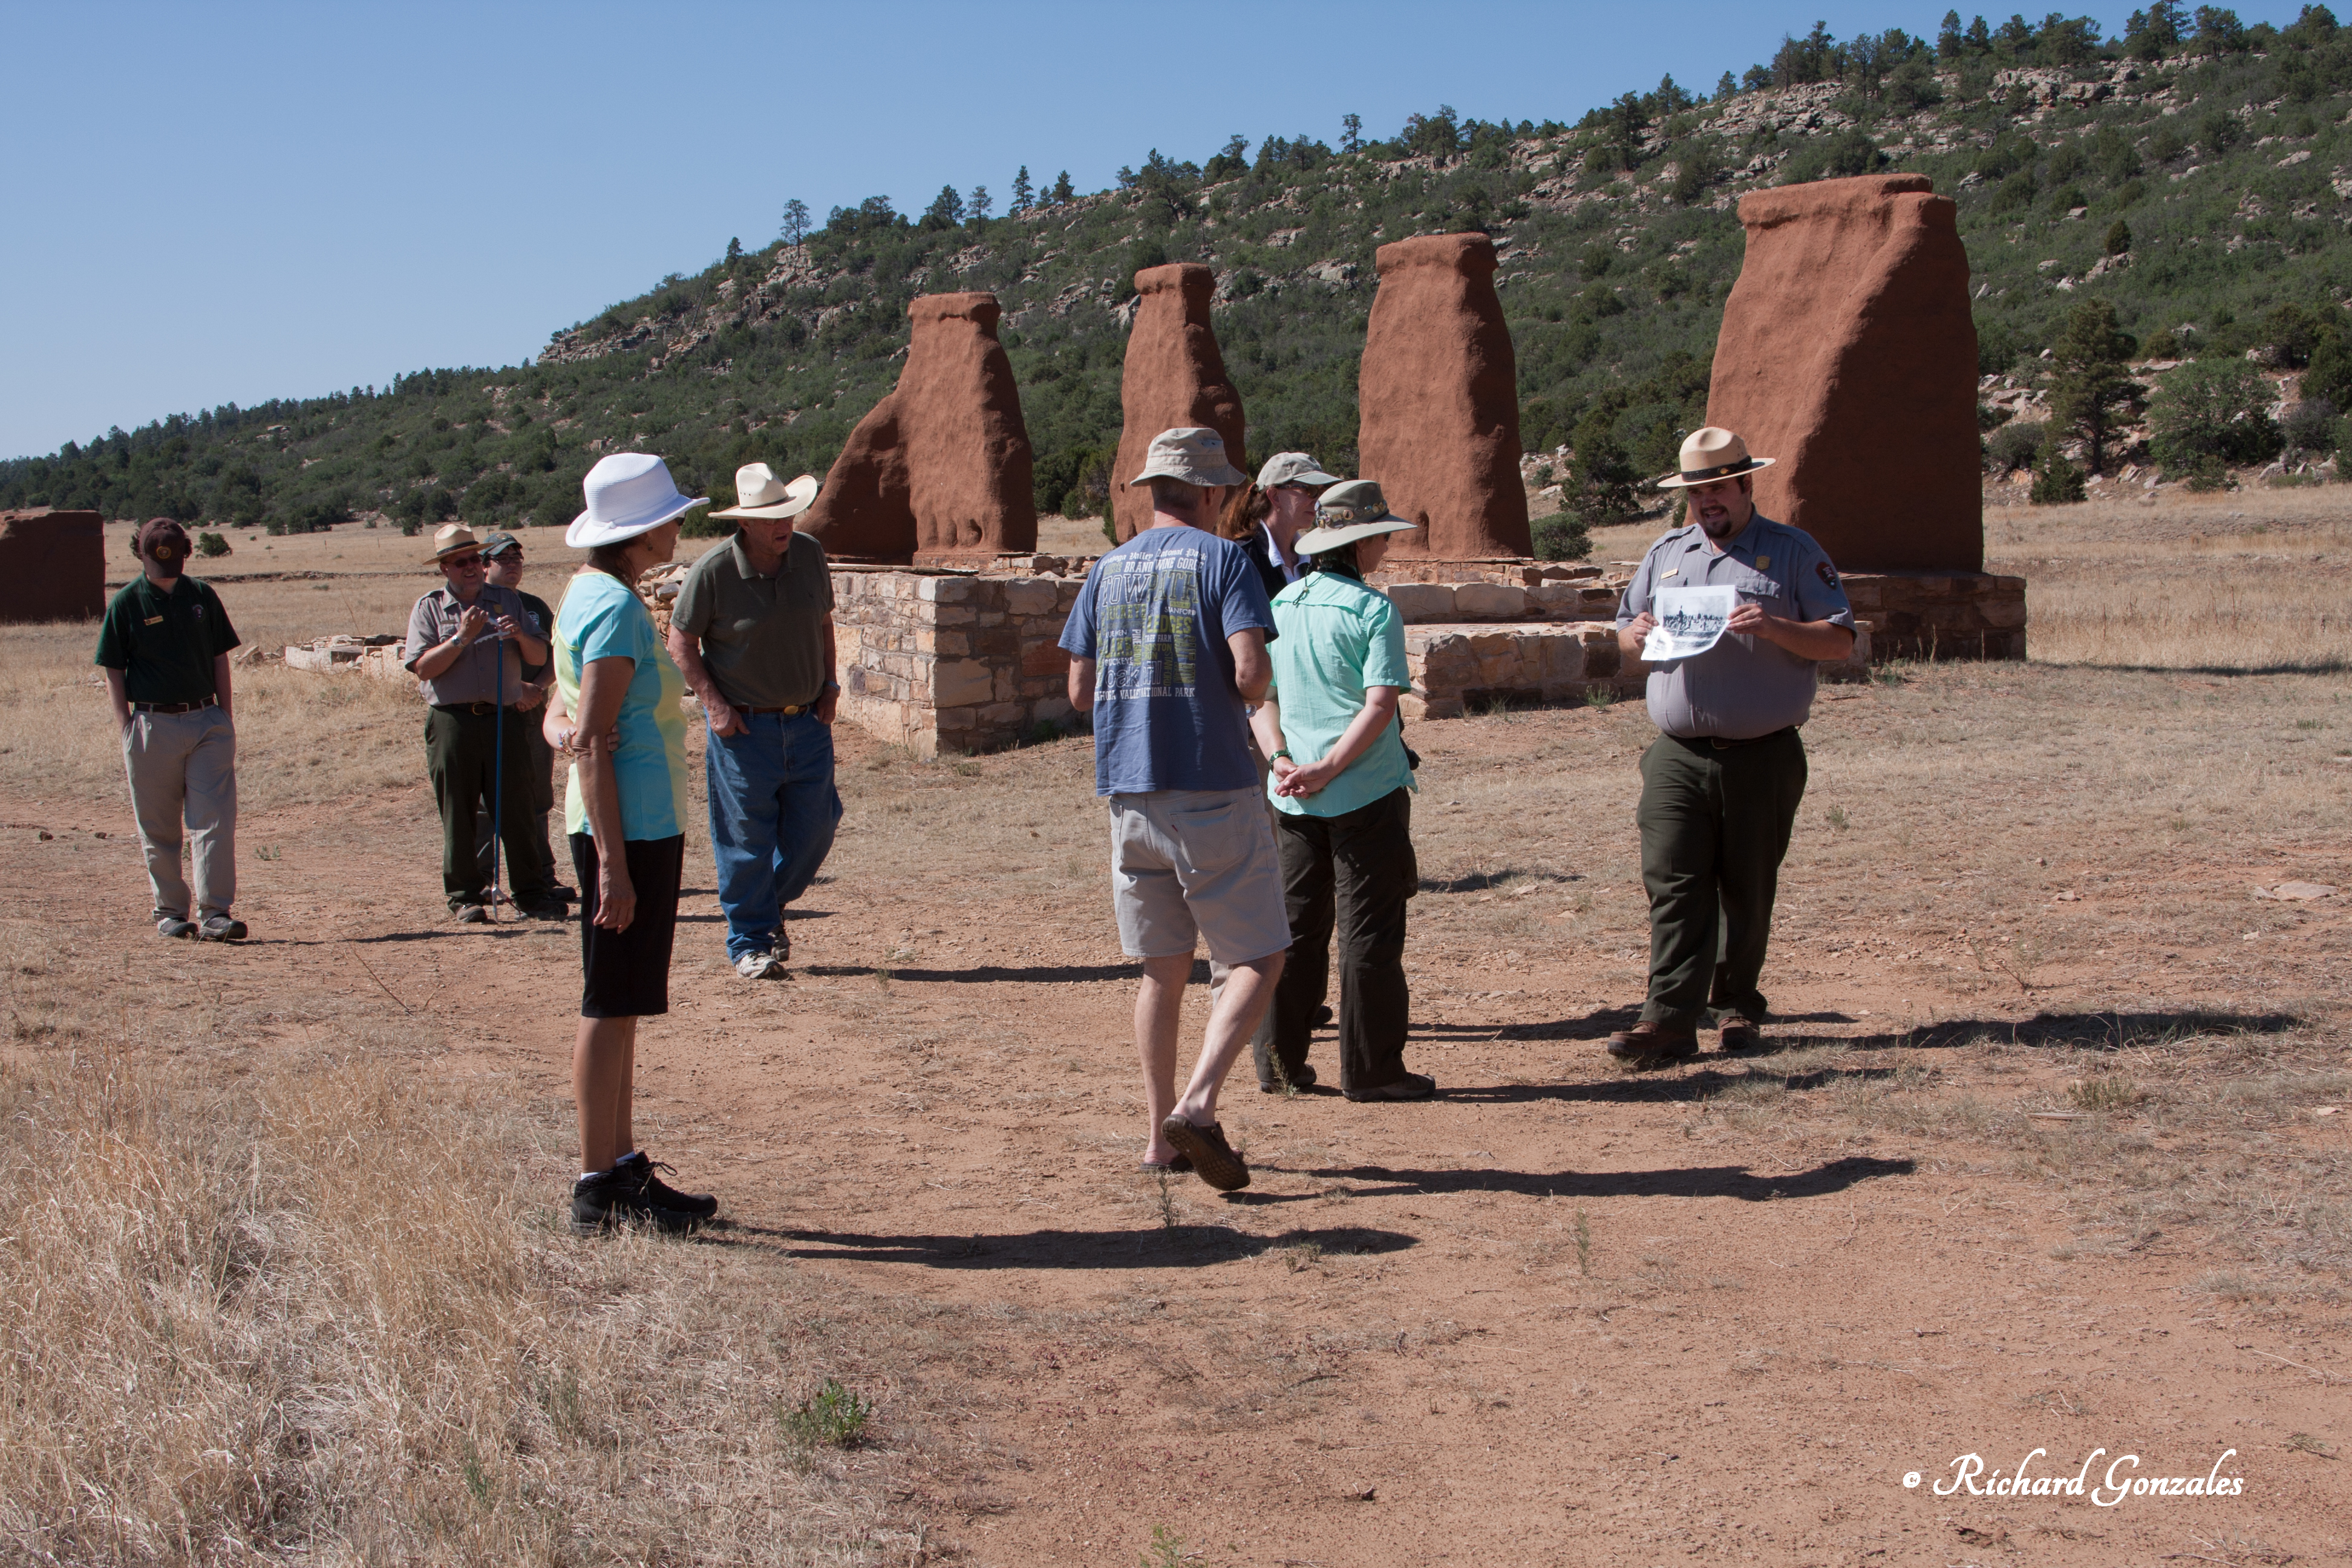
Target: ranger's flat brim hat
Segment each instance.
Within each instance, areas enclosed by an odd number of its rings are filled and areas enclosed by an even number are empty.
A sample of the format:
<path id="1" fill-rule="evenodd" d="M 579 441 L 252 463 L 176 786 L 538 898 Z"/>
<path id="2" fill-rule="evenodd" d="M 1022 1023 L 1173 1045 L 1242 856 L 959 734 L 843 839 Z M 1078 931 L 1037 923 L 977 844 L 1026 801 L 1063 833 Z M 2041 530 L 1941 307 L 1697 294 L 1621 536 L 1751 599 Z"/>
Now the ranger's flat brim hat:
<path id="1" fill-rule="evenodd" d="M 1318 497 L 1316 508 L 1317 527 L 1297 536 L 1292 548 L 1302 555 L 1317 554 L 1378 535 L 1412 531 L 1418 526 L 1391 512 L 1378 483 L 1368 479 L 1337 484 Z"/>
<path id="2" fill-rule="evenodd" d="M 767 463 L 753 463 L 738 469 L 735 480 L 740 502 L 734 507 L 714 510 L 710 516 L 758 520 L 782 520 L 801 514 L 812 505 L 819 491 L 819 480 L 805 473 L 787 484 L 778 479 Z"/>
<path id="3" fill-rule="evenodd" d="M 443 526 L 435 532 L 433 552 L 425 558 L 428 563 L 438 563 L 451 555 L 466 550 L 479 550 L 483 541 L 468 527 L 463 523 L 452 522 Z"/>
<path id="4" fill-rule="evenodd" d="M 1136 486 L 1154 478 L 1164 478 L 1203 488 L 1240 486 L 1249 482 L 1248 476 L 1231 464 L 1222 437 L 1215 430 L 1204 427 L 1176 427 L 1163 432 L 1150 443 L 1145 468 L 1126 483 Z"/>
<path id="5" fill-rule="evenodd" d="M 1727 428 L 1705 426 L 1690 434 L 1682 445 L 1679 456 L 1680 471 L 1655 481 L 1656 489 L 1689 488 L 1728 479 L 1772 466 L 1775 459 L 1750 457 L 1743 439 Z"/>

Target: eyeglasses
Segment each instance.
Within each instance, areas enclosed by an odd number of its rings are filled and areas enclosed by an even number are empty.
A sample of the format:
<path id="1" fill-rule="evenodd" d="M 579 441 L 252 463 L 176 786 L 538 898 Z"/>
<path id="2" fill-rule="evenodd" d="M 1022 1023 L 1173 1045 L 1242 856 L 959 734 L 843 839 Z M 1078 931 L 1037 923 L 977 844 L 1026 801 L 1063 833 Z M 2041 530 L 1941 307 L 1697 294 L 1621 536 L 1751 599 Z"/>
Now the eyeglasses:
<path id="1" fill-rule="evenodd" d="M 483 569 L 487 563 L 482 556 L 477 554 L 448 559 L 444 562 L 444 566 L 454 569 Z"/>

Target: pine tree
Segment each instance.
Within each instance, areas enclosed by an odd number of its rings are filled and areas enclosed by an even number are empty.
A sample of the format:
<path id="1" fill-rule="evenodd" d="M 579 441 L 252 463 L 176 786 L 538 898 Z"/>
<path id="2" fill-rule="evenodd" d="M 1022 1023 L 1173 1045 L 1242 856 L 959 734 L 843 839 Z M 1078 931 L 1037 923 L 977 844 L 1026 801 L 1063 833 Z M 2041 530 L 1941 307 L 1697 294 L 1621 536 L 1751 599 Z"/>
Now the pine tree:
<path id="1" fill-rule="evenodd" d="M 1075 200 L 1075 192 L 1068 171 L 1065 170 L 1059 174 L 1050 193 L 1050 200 L 1054 205 L 1065 205 Z"/>
<path id="2" fill-rule="evenodd" d="M 1339 151 L 1344 154 L 1351 154 L 1360 150 L 1362 121 L 1360 115 L 1350 112 L 1343 116 L 1341 121 L 1342 133 Z"/>
<path id="3" fill-rule="evenodd" d="M 782 233 L 785 241 L 797 248 L 804 242 L 812 219 L 811 210 L 803 200 L 796 197 L 787 202 L 783 210 Z"/>
<path id="4" fill-rule="evenodd" d="M 1010 213 L 1016 216 L 1027 210 L 1034 203 L 1034 191 L 1025 164 L 1020 167 L 1013 183 Z"/>
<path id="5" fill-rule="evenodd" d="M 971 218 L 977 220 L 985 220 L 991 214 L 994 200 L 985 185 L 974 185 L 966 204 L 966 209 Z"/>
<path id="6" fill-rule="evenodd" d="M 2128 357 L 2137 342 L 2119 330 L 2112 303 L 2103 300 L 2083 301 L 2074 309 L 2052 350 L 2053 374 L 2049 401 L 2052 413 L 2051 450 L 2062 433 L 2080 437 L 2090 472 L 2104 472 L 2106 443 L 2116 426 L 2115 412 L 2145 390 L 2126 376 Z"/>

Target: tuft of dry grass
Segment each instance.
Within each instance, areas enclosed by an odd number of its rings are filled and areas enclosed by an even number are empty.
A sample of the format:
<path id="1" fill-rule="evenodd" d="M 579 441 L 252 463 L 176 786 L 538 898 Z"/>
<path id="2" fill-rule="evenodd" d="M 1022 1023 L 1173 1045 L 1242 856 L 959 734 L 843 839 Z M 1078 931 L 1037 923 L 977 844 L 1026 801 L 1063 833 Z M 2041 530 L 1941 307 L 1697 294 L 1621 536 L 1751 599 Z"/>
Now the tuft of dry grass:
<path id="1" fill-rule="evenodd" d="M 559 1227 L 555 1184 L 530 1174 L 531 1131 L 515 1113 L 428 1089 L 412 1040 L 374 1028 L 352 1048 L 238 1050 L 239 1076 L 218 1052 L 143 1050 L 59 994 L 70 964 L 16 965 L 0 1002 L 57 1046 L 0 1046 L 0 1178 L 13 1197 L 0 1255 L 0 1534 L 26 1562 L 205 1563 L 294 1552 L 320 1563 L 589 1563 L 678 1560 L 735 1563 L 866 1563 L 907 1551 L 884 1525 L 879 1453 L 811 1455 L 785 1417 L 834 1383 L 823 1308 L 780 1263 L 755 1253 L 630 1236 L 582 1243 Z M 898 1391 L 844 1369 L 884 1416 Z"/>

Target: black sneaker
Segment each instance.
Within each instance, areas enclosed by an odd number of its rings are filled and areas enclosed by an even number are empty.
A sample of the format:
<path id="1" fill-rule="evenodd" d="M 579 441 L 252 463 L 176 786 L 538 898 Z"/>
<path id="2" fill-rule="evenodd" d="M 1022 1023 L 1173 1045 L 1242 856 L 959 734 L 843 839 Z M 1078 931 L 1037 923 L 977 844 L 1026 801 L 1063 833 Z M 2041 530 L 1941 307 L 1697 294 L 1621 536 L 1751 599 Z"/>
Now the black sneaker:
<path id="1" fill-rule="evenodd" d="M 159 935 L 167 939 L 195 939 L 198 934 L 198 928 L 182 916 L 165 914 L 157 916 L 156 928 Z"/>
<path id="2" fill-rule="evenodd" d="M 215 913 L 205 916 L 196 932 L 200 940 L 211 942 L 242 942 L 249 934 L 246 923 L 225 913 Z"/>
<path id="3" fill-rule="evenodd" d="M 467 902 L 452 906 L 452 911 L 458 923 L 488 923 L 490 917 L 488 911 L 480 902 Z"/>
<path id="4" fill-rule="evenodd" d="M 1279 1094 L 1290 1091 L 1302 1093 L 1312 1089 L 1318 1081 L 1316 1070 L 1311 1064 L 1302 1063 L 1297 1068 L 1288 1070 L 1287 1083 L 1279 1079 L 1261 1079 L 1259 1085 L 1261 1091 L 1269 1094 Z"/>
<path id="5" fill-rule="evenodd" d="M 635 1184 L 636 1189 L 647 1204 L 706 1219 L 715 1215 L 719 1205 L 715 1195 L 681 1193 L 664 1183 L 657 1173 L 667 1171 L 676 1174 L 674 1166 L 653 1161 L 640 1150 L 622 1158 L 614 1166 L 614 1173 Z"/>
<path id="6" fill-rule="evenodd" d="M 571 1226 L 575 1235 L 593 1236 L 625 1225 L 646 1225 L 668 1234 L 685 1234 L 699 1227 L 703 1216 L 649 1202 L 641 1185 L 630 1173 L 617 1169 L 579 1178 L 572 1191 Z"/>

